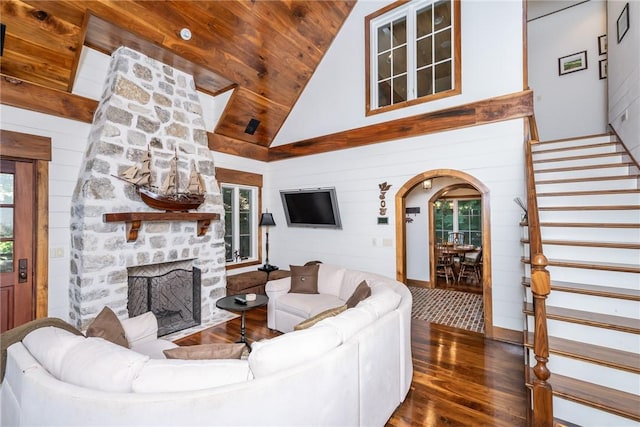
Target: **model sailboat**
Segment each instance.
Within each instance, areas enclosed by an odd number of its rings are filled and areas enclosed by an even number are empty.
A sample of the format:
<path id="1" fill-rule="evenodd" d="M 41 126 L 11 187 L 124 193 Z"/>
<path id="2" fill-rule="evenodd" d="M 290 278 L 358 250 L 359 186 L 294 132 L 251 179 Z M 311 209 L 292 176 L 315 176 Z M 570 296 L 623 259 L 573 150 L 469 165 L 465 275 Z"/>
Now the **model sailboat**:
<path id="1" fill-rule="evenodd" d="M 194 164 L 192 164 L 189 182 L 185 191 L 179 191 L 179 175 L 177 169 L 177 152 L 171 160 L 169 173 L 163 182 L 161 188 L 154 187 L 151 183 L 151 152 L 147 150 L 140 165 L 133 166 L 124 171 L 118 178 L 130 183 L 135 186 L 144 203 L 153 208 L 168 211 L 185 211 L 196 209 L 204 202 L 206 191 L 203 178 L 196 169 Z"/>

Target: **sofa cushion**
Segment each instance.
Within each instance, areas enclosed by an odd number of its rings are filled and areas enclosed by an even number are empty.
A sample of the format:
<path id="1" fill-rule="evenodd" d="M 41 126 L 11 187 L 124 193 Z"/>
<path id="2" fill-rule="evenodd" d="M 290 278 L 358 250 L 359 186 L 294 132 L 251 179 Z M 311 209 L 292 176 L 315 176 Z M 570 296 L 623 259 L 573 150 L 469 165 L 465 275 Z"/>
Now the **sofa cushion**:
<path id="1" fill-rule="evenodd" d="M 342 282 L 345 271 L 344 267 L 328 264 L 319 264 L 318 277 L 318 292 L 324 294 L 329 294 L 338 297 L 340 296 L 340 290 L 342 286 Z"/>
<path id="2" fill-rule="evenodd" d="M 167 360 L 151 360 L 145 364 L 133 382 L 132 387 L 133 391 L 137 393 L 176 392 L 205 389 L 222 386 L 228 384 L 244 382 L 252 378 L 247 360 L 187 360 L 169 359 Z"/>
<path id="3" fill-rule="evenodd" d="M 346 270 L 343 277 L 342 285 L 339 296 L 343 301 L 347 301 L 354 292 L 358 285 L 364 280 L 371 286 L 370 279 L 372 274 L 354 270 Z"/>
<path id="4" fill-rule="evenodd" d="M 149 357 L 114 344 L 102 338 L 92 337 L 86 339 L 72 347 L 68 352 L 62 363 L 60 379 L 72 384 L 97 390 L 117 392 L 131 392 L 133 379 L 137 376 Z"/>
<path id="5" fill-rule="evenodd" d="M 337 307 L 326 310 L 312 317 L 297 324 L 294 328 L 294 330 L 299 330 L 306 329 L 314 325 L 320 321 L 327 318 L 335 316 L 341 313 L 347 309 L 346 304 L 341 306 Z"/>
<path id="6" fill-rule="evenodd" d="M 130 348 L 133 348 L 140 343 L 154 341 L 157 339 L 157 335 L 158 325 L 156 315 L 150 311 L 143 314 L 130 318 L 121 320 L 121 323 L 125 331 L 125 335 L 129 343 Z"/>
<path id="7" fill-rule="evenodd" d="M 244 350 L 247 346 L 242 343 L 213 343 L 211 344 L 205 344 L 186 346 L 177 347 L 163 351 L 164 355 L 169 359 L 201 360 L 212 359 L 240 359 Z"/>
<path id="8" fill-rule="evenodd" d="M 61 376 L 63 362 L 69 350 L 86 339 L 83 335 L 76 335 L 66 330 L 50 326 L 41 328 L 34 330 L 24 337 L 22 342 L 35 359 L 50 373 L 56 378 L 60 378 Z"/>
<path id="9" fill-rule="evenodd" d="M 289 293 L 281 296 L 274 301 L 277 310 L 286 312 L 305 319 L 312 317 L 326 310 L 344 305 L 344 301 L 332 295 L 326 294 L 309 294 Z"/>
<path id="10" fill-rule="evenodd" d="M 371 295 L 371 289 L 364 279 L 356 288 L 351 296 L 347 299 L 346 304 L 348 308 L 352 308 L 356 306 L 359 302 L 365 299 Z"/>
<path id="11" fill-rule="evenodd" d="M 366 310 L 358 308 L 351 308 L 340 314 L 331 318 L 327 318 L 319 322 L 316 327 L 330 326 L 336 329 L 342 338 L 342 342 L 346 341 L 359 331 L 376 320 L 376 316 L 370 312 Z"/>
<path id="12" fill-rule="evenodd" d="M 356 307 L 369 311 L 378 318 L 380 318 L 389 312 L 397 308 L 400 302 L 401 298 L 400 294 L 388 289 L 383 289 L 378 290 L 368 298 L 360 302 Z"/>
<path id="13" fill-rule="evenodd" d="M 330 327 L 316 327 L 291 332 L 271 339 L 254 342 L 248 360 L 251 371 L 256 378 L 263 377 L 282 370 L 316 359 L 341 344 L 341 339 L 336 330 Z"/>
<path id="14" fill-rule="evenodd" d="M 126 348 L 130 348 L 127 340 L 124 329 L 120 321 L 114 312 L 110 308 L 105 306 L 96 317 L 89 325 L 85 333 L 86 337 L 99 337 Z"/>
<path id="15" fill-rule="evenodd" d="M 291 285 L 290 292 L 294 293 L 313 294 L 318 294 L 318 271 L 319 267 L 318 265 L 300 266 L 296 266 L 290 265 L 291 275 Z"/>

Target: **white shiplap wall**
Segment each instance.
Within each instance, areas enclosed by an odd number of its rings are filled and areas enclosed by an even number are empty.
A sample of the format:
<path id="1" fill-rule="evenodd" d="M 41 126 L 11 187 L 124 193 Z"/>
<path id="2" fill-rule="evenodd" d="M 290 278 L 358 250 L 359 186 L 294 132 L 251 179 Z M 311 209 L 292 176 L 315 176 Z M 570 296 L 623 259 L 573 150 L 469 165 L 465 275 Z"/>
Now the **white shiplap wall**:
<path id="1" fill-rule="evenodd" d="M 494 325 L 519 330 L 522 326 L 521 302 L 522 298 L 520 253 L 520 208 L 512 201 L 515 196 L 523 197 L 524 180 L 523 167 L 523 124 L 521 120 L 505 122 L 424 136 L 364 147 L 269 163 L 263 206 L 273 212 L 277 226 L 270 229 L 270 262 L 280 266 L 297 265 L 314 259 L 395 277 L 396 266 L 394 198 L 398 189 L 413 177 L 429 170 L 446 168 L 463 171 L 479 180 L 490 189 Z M 312 229 L 287 227 L 283 209 L 278 190 L 315 187 L 336 187 L 343 230 Z M 378 184 L 385 181 L 393 185 L 387 195 L 389 225 L 377 225 L 379 198 Z"/>

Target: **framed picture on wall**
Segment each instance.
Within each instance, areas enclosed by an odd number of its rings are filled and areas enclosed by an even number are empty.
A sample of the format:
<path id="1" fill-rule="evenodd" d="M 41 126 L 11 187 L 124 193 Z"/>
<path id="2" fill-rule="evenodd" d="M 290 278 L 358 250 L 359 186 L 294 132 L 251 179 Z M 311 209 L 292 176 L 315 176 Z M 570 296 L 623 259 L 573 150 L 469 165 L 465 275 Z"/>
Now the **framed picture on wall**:
<path id="1" fill-rule="evenodd" d="M 565 56 L 558 59 L 559 75 L 562 75 L 570 73 L 587 69 L 587 50 Z"/>
<path id="2" fill-rule="evenodd" d="M 622 11 L 617 19 L 617 42 L 620 43 L 629 29 L 630 25 L 629 10 L 629 3 L 626 3 Z"/>
<path id="3" fill-rule="evenodd" d="M 606 34 L 598 37 L 598 49 L 599 55 L 603 55 L 607 54 L 607 36 Z"/>
<path id="4" fill-rule="evenodd" d="M 607 59 L 603 59 L 599 61 L 599 77 L 600 79 L 604 79 L 607 78 Z"/>

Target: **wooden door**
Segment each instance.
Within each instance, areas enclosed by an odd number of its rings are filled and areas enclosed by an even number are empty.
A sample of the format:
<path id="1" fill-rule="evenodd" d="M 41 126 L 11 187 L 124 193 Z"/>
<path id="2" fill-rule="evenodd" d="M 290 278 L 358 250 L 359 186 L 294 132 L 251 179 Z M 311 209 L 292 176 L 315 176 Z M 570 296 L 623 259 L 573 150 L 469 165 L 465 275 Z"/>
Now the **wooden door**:
<path id="1" fill-rule="evenodd" d="M 35 218 L 34 214 L 35 196 L 35 173 L 34 162 L 8 160 L 4 159 L 0 161 L 0 328 L 2 332 L 25 323 L 35 318 L 34 266 L 34 246 Z"/>

